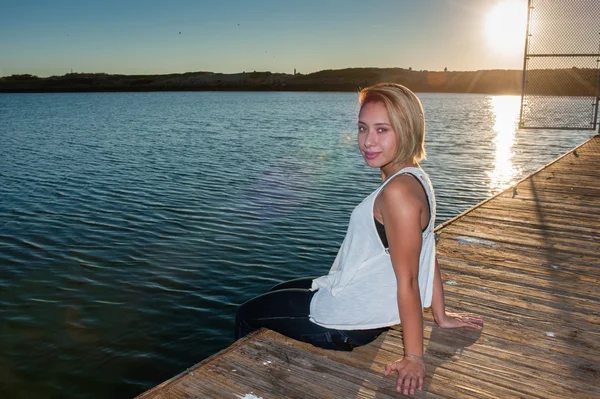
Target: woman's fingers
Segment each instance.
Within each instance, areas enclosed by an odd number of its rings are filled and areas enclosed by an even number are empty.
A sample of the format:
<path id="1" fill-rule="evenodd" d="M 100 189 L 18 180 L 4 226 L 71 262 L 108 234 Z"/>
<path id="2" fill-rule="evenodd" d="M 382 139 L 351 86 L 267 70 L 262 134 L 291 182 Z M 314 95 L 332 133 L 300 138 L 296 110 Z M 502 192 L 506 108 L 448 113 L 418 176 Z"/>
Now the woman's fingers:
<path id="1" fill-rule="evenodd" d="M 388 365 L 387 366 L 385 370 L 384 375 L 387 376 L 394 370 L 396 370 L 396 363 L 392 363 Z"/>
<path id="2" fill-rule="evenodd" d="M 405 389 L 405 393 L 406 395 L 408 391 L 412 396 L 414 394 L 416 389 L 418 385 L 418 380 L 417 376 L 413 376 L 410 380 L 410 384 L 407 391 L 406 387 Z M 409 384 L 405 383 L 405 388 L 407 384 L 408 385 Z"/>
<path id="3" fill-rule="evenodd" d="M 397 385 L 396 388 L 397 392 L 402 392 L 403 388 L 403 384 L 406 389 L 408 382 L 409 384 L 410 379 L 406 374 L 400 371 L 398 373 Z"/>
<path id="4" fill-rule="evenodd" d="M 396 388 L 397 392 L 401 392 L 405 395 L 411 394 L 412 395 L 415 393 L 417 389 L 421 390 L 423 383 L 423 377 L 415 374 L 409 374 L 402 377 L 398 377 Z"/>
<path id="5" fill-rule="evenodd" d="M 462 317 L 462 322 L 464 323 L 464 327 L 475 329 L 477 329 L 477 330 L 481 329 L 484 323 L 483 318 L 482 318 L 478 316 L 464 316 L 466 317 Z"/>
<path id="6" fill-rule="evenodd" d="M 461 324 L 457 327 L 464 327 L 478 330 L 482 328 L 483 323 L 482 319 L 481 321 L 478 320 L 474 320 L 470 318 L 460 318 L 462 319 L 457 319 L 460 323 Z"/>
<path id="7" fill-rule="evenodd" d="M 403 378 L 399 377 L 398 376 L 396 387 L 396 391 L 398 392 L 402 392 L 402 390 Z"/>
<path id="8" fill-rule="evenodd" d="M 400 375 L 400 371 L 403 367 L 400 361 L 398 361 L 388 365 L 385 370 L 384 375 L 387 376 L 393 371 L 396 370 Z"/>
<path id="9" fill-rule="evenodd" d="M 387 376 L 393 371 L 391 370 L 395 370 L 395 366 L 393 365 L 396 363 L 392 363 L 387 366 L 385 370 L 384 375 Z"/>
<path id="10" fill-rule="evenodd" d="M 460 315 L 460 318 L 466 321 L 467 321 L 478 324 L 482 324 L 484 320 L 483 319 L 482 317 L 477 315 L 468 314 L 466 315 Z"/>
<path id="11" fill-rule="evenodd" d="M 410 383 L 410 379 L 408 378 L 404 379 L 403 380 L 403 381 L 398 383 L 399 387 L 398 392 L 404 393 L 406 395 L 408 391 L 408 388 Z"/>

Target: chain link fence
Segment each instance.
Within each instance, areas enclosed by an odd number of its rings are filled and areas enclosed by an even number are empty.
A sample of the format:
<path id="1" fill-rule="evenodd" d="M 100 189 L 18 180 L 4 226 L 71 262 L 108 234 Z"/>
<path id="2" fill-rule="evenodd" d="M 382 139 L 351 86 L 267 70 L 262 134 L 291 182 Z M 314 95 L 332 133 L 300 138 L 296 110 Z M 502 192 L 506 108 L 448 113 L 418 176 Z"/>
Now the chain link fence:
<path id="1" fill-rule="evenodd" d="M 529 0 L 529 15 L 523 74 L 523 90 L 520 123 L 520 128 L 571 129 L 596 129 L 598 115 L 598 98 L 600 90 L 600 0 Z"/>

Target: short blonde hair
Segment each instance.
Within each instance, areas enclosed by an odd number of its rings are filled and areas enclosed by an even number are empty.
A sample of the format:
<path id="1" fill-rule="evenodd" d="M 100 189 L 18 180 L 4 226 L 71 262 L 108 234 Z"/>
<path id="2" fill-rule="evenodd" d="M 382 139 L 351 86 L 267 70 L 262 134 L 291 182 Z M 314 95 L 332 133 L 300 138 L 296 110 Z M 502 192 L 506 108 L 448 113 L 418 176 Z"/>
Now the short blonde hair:
<path id="1" fill-rule="evenodd" d="M 423 107 L 417 96 L 409 89 L 399 84 L 391 83 L 380 83 L 361 90 L 359 94 L 359 102 L 361 111 L 365 104 L 372 102 L 382 102 L 386 108 L 390 122 L 397 138 L 398 146 L 393 162 L 400 163 L 410 162 L 417 163 L 426 157 L 424 142 L 425 136 L 425 124 Z"/>

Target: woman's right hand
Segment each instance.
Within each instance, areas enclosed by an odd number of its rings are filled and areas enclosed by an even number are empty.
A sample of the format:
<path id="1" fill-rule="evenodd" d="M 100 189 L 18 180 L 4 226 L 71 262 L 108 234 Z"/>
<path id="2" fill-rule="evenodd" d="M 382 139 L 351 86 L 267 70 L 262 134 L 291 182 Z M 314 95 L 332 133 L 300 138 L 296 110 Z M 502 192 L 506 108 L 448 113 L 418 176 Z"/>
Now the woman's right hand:
<path id="1" fill-rule="evenodd" d="M 481 316 L 469 313 L 462 313 L 446 311 L 440 316 L 434 316 L 434 318 L 439 327 L 444 328 L 467 328 L 471 329 L 480 330 L 483 328 L 484 320 Z"/>
<path id="2" fill-rule="evenodd" d="M 397 371 L 398 375 L 396 387 L 397 392 L 401 392 L 405 395 L 413 395 L 416 389 L 422 389 L 426 371 L 424 361 L 420 359 L 405 356 L 405 357 L 387 366 L 384 374 L 387 376 L 393 371 Z"/>

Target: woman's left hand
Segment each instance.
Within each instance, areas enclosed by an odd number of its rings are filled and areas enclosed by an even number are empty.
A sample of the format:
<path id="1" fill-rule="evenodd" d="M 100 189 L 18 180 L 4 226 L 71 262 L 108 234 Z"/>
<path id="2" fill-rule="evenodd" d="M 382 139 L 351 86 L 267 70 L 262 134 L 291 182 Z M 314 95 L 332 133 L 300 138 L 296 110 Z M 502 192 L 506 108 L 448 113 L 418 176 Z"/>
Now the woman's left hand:
<path id="1" fill-rule="evenodd" d="M 446 312 L 443 316 L 435 320 L 439 327 L 444 328 L 467 328 L 479 330 L 483 327 L 484 319 L 480 316 L 474 314 L 466 313 Z"/>
<path id="2" fill-rule="evenodd" d="M 398 374 L 396 389 L 399 392 L 403 392 L 403 395 L 414 394 L 416 389 L 422 390 L 426 370 L 425 369 L 425 365 L 423 360 L 410 357 L 404 357 L 404 358 L 387 366 L 384 374 L 387 376 L 394 370 L 396 370 Z"/>

